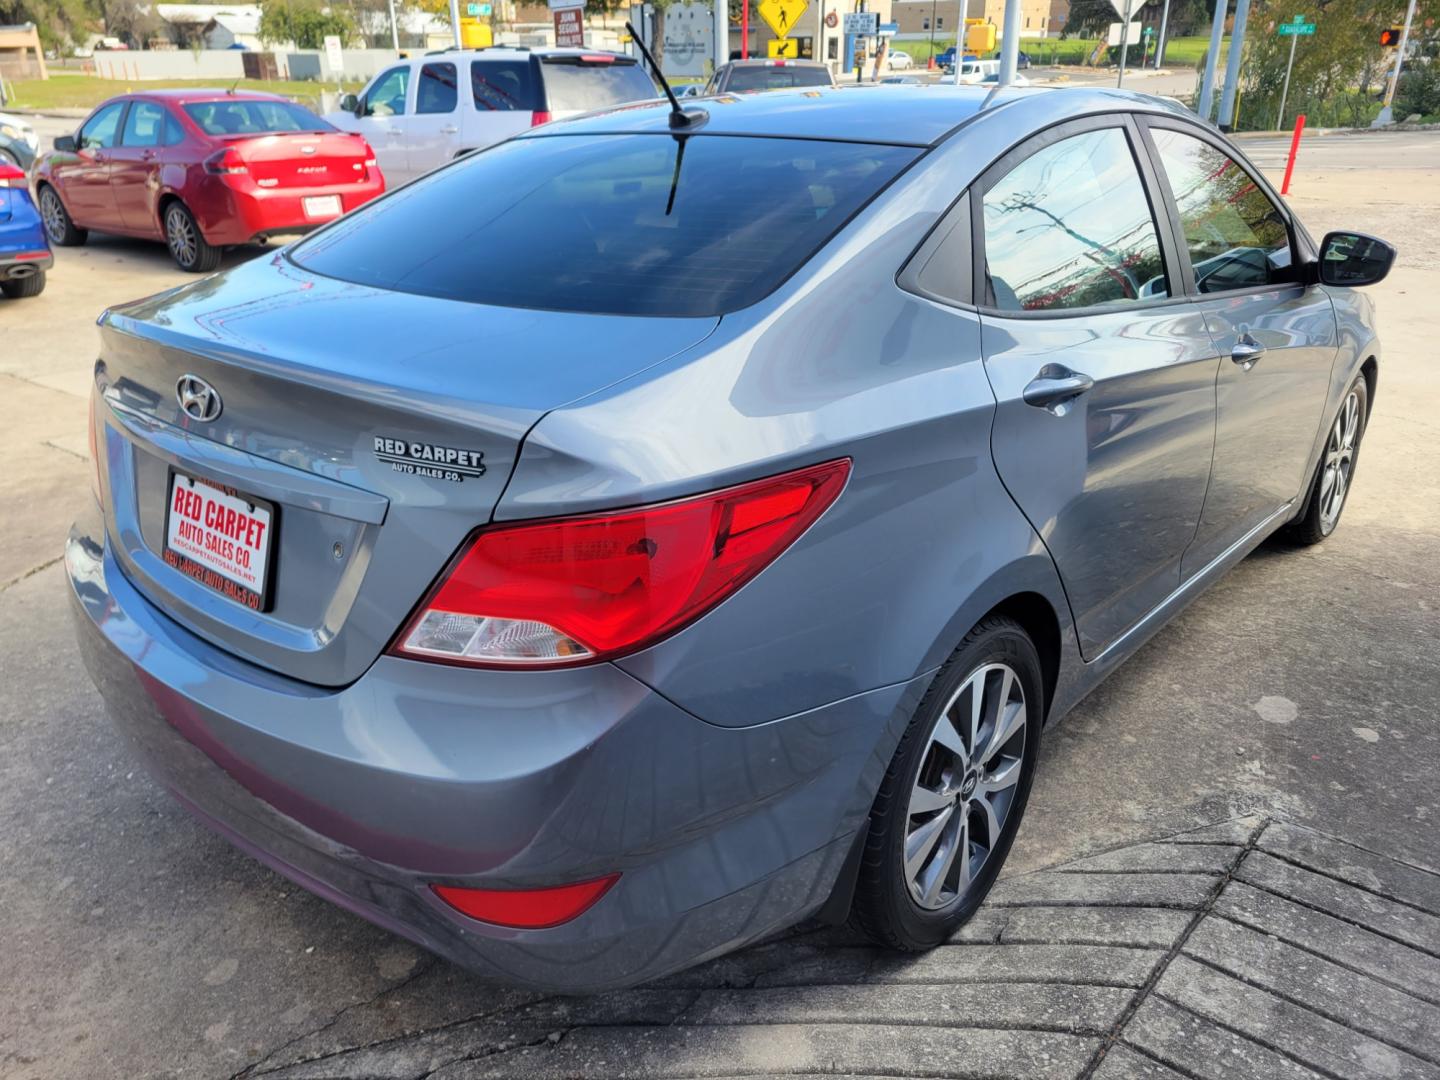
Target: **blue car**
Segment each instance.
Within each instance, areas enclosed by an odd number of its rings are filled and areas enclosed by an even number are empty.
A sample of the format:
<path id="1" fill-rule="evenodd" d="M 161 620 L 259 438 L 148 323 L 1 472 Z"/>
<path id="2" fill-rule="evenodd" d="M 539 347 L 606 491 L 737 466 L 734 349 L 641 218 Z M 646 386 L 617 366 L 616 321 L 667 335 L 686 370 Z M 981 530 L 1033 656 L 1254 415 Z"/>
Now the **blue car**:
<path id="1" fill-rule="evenodd" d="M 22 169 L 7 162 L 0 162 L 0 294 L 11 299 L 36 296 L 44 290 L 47 272 L 53 264 L 53 258 L 40 215 L 31 197 L 26 175 Z"/>
<path id="2" fill-rule="evenodd" d="M 862 93 L 823 87 L 629 106 L 539 128 L 430 172 L 273 255 L 105 313 L 91 399 L 97 485 L 64 550 L 80 650 L 118 728 L 186 807 L 246 851 L 316 893 L 495 980 L 567 992 L 627 986 L 711 958 L 811 917 L 852 921 L 877 942 L 911 953 L 949 941 L 995 881 L 1021 823 L 1045 731 L 1189 602 L 1275 531 L 1314 545 L 1338 528 L 1382 370 L 1373 306 L 1358 288 L 1385 277 L 1394 249 L 1356 232 L 1313 238 L 1239 149 L 1180 105 L 1118 90 L 876 86 Z M 1145 762 L 1107 761 L 1107 784 Z"/>

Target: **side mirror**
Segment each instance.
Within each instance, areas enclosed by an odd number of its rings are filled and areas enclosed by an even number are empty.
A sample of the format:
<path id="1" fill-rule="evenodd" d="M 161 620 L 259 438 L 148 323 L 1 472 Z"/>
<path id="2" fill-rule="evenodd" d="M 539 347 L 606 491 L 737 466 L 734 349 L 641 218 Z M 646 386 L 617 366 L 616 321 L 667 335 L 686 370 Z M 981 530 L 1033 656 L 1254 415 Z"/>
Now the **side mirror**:
<path id="1" fill-rule="evenodd" d="M 1369 235 L 1350 232 L 1332 232 L 1325 235 L 1321 248 L 1318 277 L 1323 284 L 1345 287 L 1356 287 L 1376 284 L 1385 278 L 1390 270 L 1397 252 L 1390 244 Z"/>
<path id="2" fill-rule="evenodd" d="M 358 115 L 360 110 L 360 104 L 356 95 L 352 93 L 346 93 L 341 98 L 339 104 L 339 110 Z"/>
<path id="3" fill-rule="evenodd" d="M 55 138 L 53 144 L 55 150 L 63 152 L 74 152 L 76 149 L 76 140 L 74 135 L 62 135 Z"/>

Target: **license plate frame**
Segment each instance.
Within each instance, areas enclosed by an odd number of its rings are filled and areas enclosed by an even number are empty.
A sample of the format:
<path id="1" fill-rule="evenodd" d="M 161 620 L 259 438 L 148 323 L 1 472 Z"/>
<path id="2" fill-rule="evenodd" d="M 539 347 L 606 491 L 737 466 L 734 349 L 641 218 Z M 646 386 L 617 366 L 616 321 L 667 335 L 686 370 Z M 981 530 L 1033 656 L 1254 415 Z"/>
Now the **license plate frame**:
<path id="1" fill-rule="evenodd" d="M 167 470 L 166 507 L 161 555 L 165 563 L 211 591 L 252 611 L 265 612 L 272 610 L 278 547 L 275 539 L 279 525 L 279 510 L 274 503 L 188 471 L 172 467 Z M 224 559 L 216 555 L 205 556 L 202 539 L 201 558 L 172 546 L 175 533 L 171 530 L 181 528 L 176 511 L 176 487 L 185 483 L 188 490 L 209 489 L 203 493 L 224 509 L 234 510 L 264 525 L 260 534 L 258 555 L 250 555 L 251 545 L 243 544 L 253 570 L 258 566 L 257 588 L 248 585 L 238 564 L 227 572 Z M 205 523 L 203 508 L 198 526 L 191 518 L 188 524 L 198 527 L 202 534 L 218 533 L 233 544 L 234 540 Z"/>
<path id="2" fill-rule="evenodd" d="M 328 195 L 306 196 L 302 197 L 302 208 L 307 218 L 314 220 L 326 220 L 340 216 L 343 211 L 342 199 L 339 195 L 332 194 Z"/>

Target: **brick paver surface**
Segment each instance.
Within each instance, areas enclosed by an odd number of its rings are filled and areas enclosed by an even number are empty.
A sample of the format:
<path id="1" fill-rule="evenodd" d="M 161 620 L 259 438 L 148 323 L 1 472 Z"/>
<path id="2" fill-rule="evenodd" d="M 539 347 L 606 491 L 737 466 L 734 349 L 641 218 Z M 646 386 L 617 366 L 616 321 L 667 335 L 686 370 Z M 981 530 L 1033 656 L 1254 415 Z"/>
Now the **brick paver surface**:
<path id="1" fill-rule="evenodd" d="M 445 1024 L 357 1045 L 350 1035 L 356 1026 L 373 1032 L 386 1003 L 377 999 L 349 1024 L 344 1016 L 246 1070 L 245 1077 L 504 1078 L 713 1078 L 795 1075 L 1131 1080 L 1372 1077 L 1440 1080 L 1440 875 L 1283 822 L 1242 818 L 1008 879 L 951 943 L 919 957 L 902 957 L 867 947 L 841 930 L 803 931 L 634 991 L 585 999 L 518 995 L 502 1010 L 469 1016 L 458 1002 Z"/>

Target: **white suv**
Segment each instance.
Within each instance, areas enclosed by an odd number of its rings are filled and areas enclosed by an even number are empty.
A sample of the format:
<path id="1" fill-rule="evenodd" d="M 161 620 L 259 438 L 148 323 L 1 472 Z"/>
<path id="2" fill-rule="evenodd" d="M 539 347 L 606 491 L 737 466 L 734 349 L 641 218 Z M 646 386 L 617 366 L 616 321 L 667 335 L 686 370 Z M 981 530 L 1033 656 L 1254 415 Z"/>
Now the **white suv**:
<path id="1" fill-rule="evenodd" d="M 490 146 L 532 126 L 595 109 L 659 96 L 654 83 L 634 58 L 610 52 L 563 49 L 486 48 L 479 50 L 451 49 L 401 61 L 377 74 L 358 97 L 346 94 L 339 111 L 327 114 L 326 119 L 342 130 L 362 133 L 372 147 L 389 188 L 404 183 L 470 151 Z"/>

